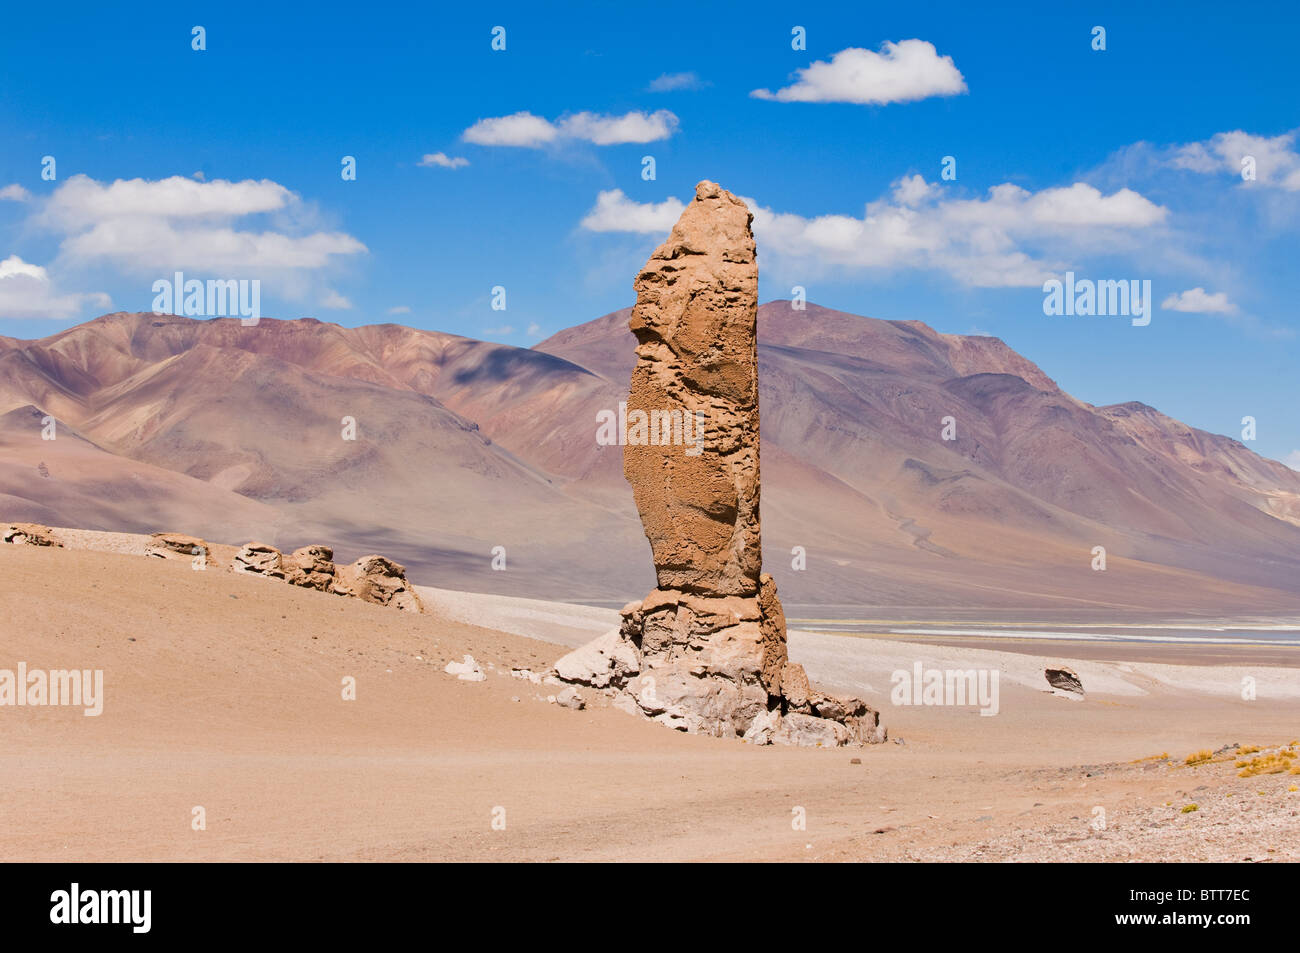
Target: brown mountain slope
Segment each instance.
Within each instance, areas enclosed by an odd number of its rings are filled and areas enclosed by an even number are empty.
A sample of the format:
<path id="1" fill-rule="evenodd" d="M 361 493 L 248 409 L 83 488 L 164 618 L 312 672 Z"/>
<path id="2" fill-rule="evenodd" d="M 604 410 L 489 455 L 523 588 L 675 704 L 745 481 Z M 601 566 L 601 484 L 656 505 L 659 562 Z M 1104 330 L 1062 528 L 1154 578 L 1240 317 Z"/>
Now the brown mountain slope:
<path id="1" fill-rule="evenodd" d="M 528 416 L 529 388 L 517 393 L 518 365 L 560 369 L 567 382 L 593 378 L 589 372 L 529 351 L 389 326 L 352 331 L 313 321 L 264 321 L 256 328 L 242 328 L 236 320 L 203 322 L 167 316 L 115 314 L 0 354 L 0 366 L 21 371 L 0 376 L 0 409 L 34 406 L 59 418 L 61 433 L 75 431 L 123 463 L 123 482 L 141 467 L 164 468 L 206 489 L 260 508 L 261 520 L 242 520 L 226 529 L 204 519 L 204 533 L 220 541 L 241 542 L 255 536 L 285 548 L 324 541 L 349 558 L 377 550 L 405 562 L 415 575 L 459 581 L 467 588 L 522 587 L 534 592 L 561 591 L 575 597 L 610 596 L 574 570 L 589 559 L 589 538 L 610 539 L 611 552 L 596 564 L 613 563 L 625 577 L 637 578 L 642 536 L 633 514 L 621 514 L 564 495 L 563 480 L 514 455 L 472 422 L 417 388 L 442 384 L 454 397 L 459 391 L 496 414 Z M 91 525 L 92 497 L 73 507 L 36 473 L 34 461 L 6 471 L 0 491 L 12 498 L 3 516 L 66 525 Z M 146 497 L 106 514 L 97 528 L 186 529 L 191 521 L 154 508 Z M 492 568 L 495 548 L 504 548 L 506 571 Z M 345 417 L 355 421 L 356 440 L 344 440 Z M 475 370 L 486 363 L 490 369 L 474 387 Z M 554 403 L 555 395 L 539 394 L 538 406 Z M 406 332 L 394 347 L 393 331 Z"/>
<path id="2" fill-rule="evenodd" d="M 109 452 L 89 441 L 65 424 L 57 424 L 54 439 L 43 439 L 45 413 L 29 404 L 0 415 L 0 512 L 7 518 L 89 529 L 144 533 L 156 531 L 160 525 L 188 527 L 191 532 L 214 538 L 250 537 L 275 524 L 279 518 L 275 508 L 197 479 Z"/>
<path id="3" fill-rule="evenodd" d="M 1140 418 L 1119 408 L 1094 408 L 1067 395 L 1041 370 L 996 339 L 941 334 L 918 322 L 885 322 L 809 305 L 802 312 L 779 300 L 759 308 L 760 385 L 764 447 L 765 540 L 771 550 L 785 552 L 800 539 L 837 540 L 852 526 L 859 542 L 825 546 L 829 562 L 816 585 L 809 543 L 809 575 L 790 578 L 797 594 L 813 601 L 834 600 L 834 594 L 876 588 L 868 601 L 890 601 L 883 581 L 904 554 L 910 580 L 938 568 L 937 592 L 975 587 L 968 599 L 1002 599 L 992 591 L 1011 581 L 1011 589 L 1086 600 L 1119 584 L 1115 576 L 1090 571 L 1091 547 L 1104 544 L 1107 553 L 1296 593 L 1300 546 L 1294 519 L 1300 474 L 1257 456 L 1236 441 L 1192 429 L 1154 411 Z M 617 382 L 631 372 L 632 337 L 620 313 L 562 332 L 534 348 L 580 363 Z M 806 475 L 787 487 L 783 469 L 774 470 L 775 449 L 857 491 L 861 500 L 827 507 L 823 495 L 797 492 Z M 897 598 L 923 601 L 927 588 L 902 583 Z M 956 440 L 941 440 L 946 417 L 956 421 Z M 917 548 L 929 554 L 922 566 L 912 565 Z M 1177 603 L 1152 592 L 1150 601 Z"/>
<path id="4" fill-rule="evenodd" d="M 0 412 L 16 411 L 0 431 L 29 433 L 35 415 L 52 414 L 82 439 L 102 478 L 96 490 L 55 489 L 13 441 L 0 442 L 0 517 L 104 528 L 189 530 L 231 543 L 258 536 L 283 547 L 327 541 L 346 559 L 376 549 L 407 563 L 417 581 L 455 588 L 621 603 L 652 584 L 648 549 L 622 472 L 620 447 L 596 445 L 596 415 L 624 398 L 634 354 L 625 310 L 562 332 L 529 350 L 388 324 L 349 329 L 312 320 L 263 321 L 256 327 L 147 314 L 111 314 L 36 342 L 0 340 Z M 1140 404 L 1095 408 L 1064 394 L 1044 372 L 996 339 L 941 334 L 917 322 L 881 322 L 810 305 L 803 312 L 773 301 L 759 313 L 765 552 L 788 603 L 1055 608 L 1071 610 L 1300 612 L 1300 475 L 1229 440 L 1187 427 Z M 111 486 L 136 486 L 167 473 L 179 481 L 142 493 L 113 493 Z M 1097 544 L 1108 549 L 1107 572 L 1089 568 Z M 505 548 L 506 571 L 492 569 L 492 553 Z M 343 440 L 344 418 L 356 420 L 356 440 Z M 947 417 L 955 419 L 956 440 L 941 439 Z M 225 503 L 230 525 L 211 522 Z"/>

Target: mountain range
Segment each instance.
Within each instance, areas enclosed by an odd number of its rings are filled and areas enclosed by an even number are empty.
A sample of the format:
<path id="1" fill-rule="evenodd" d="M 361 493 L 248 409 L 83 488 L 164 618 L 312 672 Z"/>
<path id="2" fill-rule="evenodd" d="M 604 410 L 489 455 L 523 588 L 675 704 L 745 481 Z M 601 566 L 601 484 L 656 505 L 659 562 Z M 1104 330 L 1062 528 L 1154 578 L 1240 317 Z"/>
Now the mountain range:
<path id="1" fill-rule="evenodd" d="M 613 604 L 638 599 L 655 584 L 650 554 L 622 468 L 621 448 L 596 442 L 597 416 L 625 399 L 635 355 L 626 309 L 563 331 L 528 349 L 391 324 L 347 328 L 307 318 L 242 326 L 239 321 L 116 312 L 33 342 L 0 337 L 0 518 L 100 530 L 190 532 L 227 544 L 257 539 L 285 549 L 326 542 L 343 561 L 374 551 L 402 561 L 415 582 L 447 588 Z M 942 334 L 916 321 L 885 321 L 776 300 L 759 307 L 763 553 L 788 605 L 822 607 L 827 615 L 893 608 L 956 612 L 1058 611 L 1082 618 L 1136 614 L 1268 616 L 1300 612 L 1300 474 L 1232 439 L 1187 426 L 1139 402 L 1094 407 L 1063 392 L 1043 370 L 996 338 Z M 1105 571 L 1097 570 L 1097 546 L 1105 548 Z"/>

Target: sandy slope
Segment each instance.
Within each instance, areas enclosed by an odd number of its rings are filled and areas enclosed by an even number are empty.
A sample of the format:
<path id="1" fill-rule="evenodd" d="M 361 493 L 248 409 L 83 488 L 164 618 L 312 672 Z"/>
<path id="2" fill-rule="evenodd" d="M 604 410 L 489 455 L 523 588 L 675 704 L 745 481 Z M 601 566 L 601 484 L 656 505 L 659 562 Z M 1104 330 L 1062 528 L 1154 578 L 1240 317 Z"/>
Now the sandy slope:
<path id="1" fill-rule="evenodd" d="M 1287 774 L 1239 780 L 1230 761 L 1190 769 L 1137 758 L 1245 743 L 1278 743 L 1300 736 L 1296 669 L 1253 668 L 1261 699 L 1245 703 L 1235 694 L 1241 673 L 1216 666 L 1076 664 L 1092 694 L 1081 703 L 1044 693 L 1032 678 L 1041 661 L 1028 656 L 827 636 L 794 638 L 791 651 L 815 676 L 874 693 L 893 737 L 906 740 L 860 751 L 771 749 L 674 733 L 606 707 L 592 694 L 587 712 L 563 710 L 540 697 L 551 689 L 508 676 L 511 665 L 544 669 L 564 648 L 527 635 L 473 626 L 469 618 L 574 645 L 604 625 L 603 610 L 577 610 L 502 601 L 489 613 L 475 597 L 432 594 L 432 613 L 417 617 L 270 581 L 122 554 L 0 546 L 0 667 L 103 668 L 107 702 L 98 719 L 67 708 L 0 708 L 0 859 L 612 860 L 993 858 L 1000 859 L 1295 859 L 1300 853 L 1300 797 Z M 971 709 L 888 706 L 888 670 L 918 660 L 955 666 L 996 665 L 1003 674 L 1000 715 L 982 718 Z M 484 683 L 457 682 L 441 668 L 468 651 L 490 669 Z M 343 676 L 356 678 L 357 700 L 340 699 Z M 191 830 L 191 809 L 206 808 L 207 830 Z M 807 830 L 792 830 L 792 809 L 806 811 Z M 1106 831 L 1091 828 L 1096 806 L 1106 809 Z M 506 830 L 492 830 L 493 809 L 505 808 Z"/>

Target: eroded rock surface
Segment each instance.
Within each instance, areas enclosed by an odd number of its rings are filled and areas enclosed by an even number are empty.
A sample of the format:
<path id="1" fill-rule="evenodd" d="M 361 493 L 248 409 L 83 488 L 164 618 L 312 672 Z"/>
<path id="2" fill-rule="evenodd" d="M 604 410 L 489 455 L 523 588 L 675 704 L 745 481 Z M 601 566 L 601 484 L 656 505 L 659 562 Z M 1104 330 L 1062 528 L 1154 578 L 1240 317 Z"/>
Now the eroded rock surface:
<path id="1" fill-rule="evenodd" d="M 255 574 L 284 580 L 293 585 L 360 599 L 375 604 L 417 613 L 425 611 L 422 602 L 408 581 L 402 565 L 381 555 L 366 555 L 346 567 L 334 564 L 332 548 L 321 545 L 305 546 L 288 555 L 265 543 L 249 542 L 242 547 L 233 559 L 232 571 Z"/>
<path id="2" fill-rule="evenodd" d="M 232 567 L 233 571 L 259 574 L 283 579 L 285 575 L 282 552 L 267 544 L 254 541 L 244 545 L 234 558 Z"/>
<path id="3" fill-rule="evenodd" d="M 884 741 L 878 713 L 858 698 L 833 698 L 812 689 L 802 668 L 787 659 L 785 619 L 772 577 L 761 572 L 756 252 L 746 204 L 707 180 L 634 282 L 638 300 L 628 323 L 638 342 L 628 401 L 624 465 L 654 557 L 658 587 L 643 600 L 623 608 L 621 627 L 557 661 L 558 678 L 613 693 L 615 706 L 686 731 L 767 743 L 833 746 Z"/>
<path id="4" fill-rule="evenodd" d="M 323 545 L 310 545 L 298 549 L 283 559 L 286 580 L 291 584 L 321 591 L 332 591 L 336 574 L 332 549 Z"/>
<path id="5" fill-rule="evenodd" d="M 146 555 L 158 558 L 191 560 L 197 556 L 201 556 L 205 562 L 210 558 L 210 551 L 207 543 L 202 538 L 178 533 L 153 533 L 146 549 Z"/>
<path id="6" fill-rule="evenodd" d="M 4 525 L 2 536 L 4 542 L 22 545 L 46 546 L 62 548 L 63 544 L 55 536 L 51 528 L 42 524 L 26 523 L 11 523 Z"/>
<path id="7" fill-rule="evenodd" d="M 334 591 L 376 604 L 418 613 L 423 611 L 421 600 L 408 583 L 402 565 L 380 555 L 366 555 L 349 566 L 335 568 Z"/>

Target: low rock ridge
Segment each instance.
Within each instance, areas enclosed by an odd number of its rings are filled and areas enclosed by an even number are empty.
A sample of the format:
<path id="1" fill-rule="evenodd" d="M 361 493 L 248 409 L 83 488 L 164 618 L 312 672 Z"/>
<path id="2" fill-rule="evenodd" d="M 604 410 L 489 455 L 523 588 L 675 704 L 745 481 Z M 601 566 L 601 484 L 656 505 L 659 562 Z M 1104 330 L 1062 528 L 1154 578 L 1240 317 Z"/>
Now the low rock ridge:
<path id="1" fill-rule="evenodd" d="M 424 612 L 422 601 L 408 582 L 402 565 L 383 556 L 374 554 L 363 556 L 350 565 L 338 566 L 333 562 L 333 550 L 324 545 L 311 545 L 297 549 L 287 556 L 268 544 L 254 541 L 247 544 L 235 555 L 232 568 L 236 572 L 257 574 L 284 580 L 292 585 L 353 597 L 375 604 L 417 613 Z"/>

